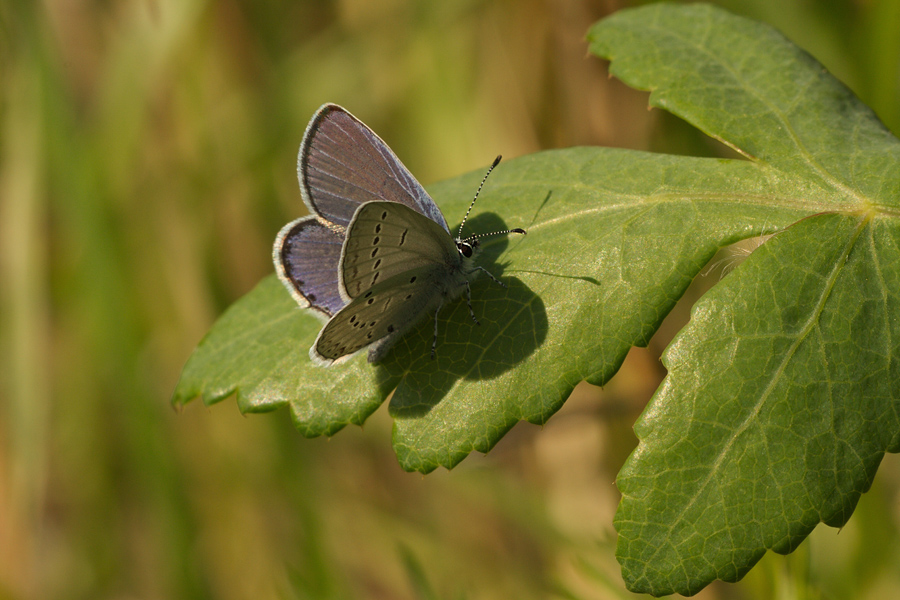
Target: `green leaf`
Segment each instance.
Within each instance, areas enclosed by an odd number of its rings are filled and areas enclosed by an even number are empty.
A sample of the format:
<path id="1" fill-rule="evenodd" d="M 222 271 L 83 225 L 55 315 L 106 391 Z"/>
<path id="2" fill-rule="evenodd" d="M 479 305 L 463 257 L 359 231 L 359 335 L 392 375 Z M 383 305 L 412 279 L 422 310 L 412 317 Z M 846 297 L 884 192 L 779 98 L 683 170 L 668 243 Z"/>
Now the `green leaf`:
<path id="1" fill-rule="evenodd" d="M 621 11 L 594 26 L 589 34 L 590 51 L 611 61 L 610 73 L 635 88 L 651 91 L 650 104 L 679 116 L 749 158 L 838 193 L 834 209 L 852 210 L 872 204 L 894 210 L 900 205 L 900 171 L 896 168 L 900 155 L 897 139 L 880 123 L 874 113 L 815 60 L 771 27 L 708 5 L 679 6 L 662 4 Z"/>
<path id="2" fill-rule="evenodd" d="M 670 374 L 636 427 L 641 442 L 618 478 L 623 500 L 616 519 L 619 559 L 629 588 L 654 594 L 695 592 L 714 579 L 737 580 L 769 549 L 788 552 L 819 522 L 843 524 L 871 481 L 883 453 L 900 447 L 895 367 L 896 233 L 900 177 L 900 145 L 867 108 L 811 58 L 772 29 L 711 7 L 655 5 L 619 13 L 591 29 L 591 51 L 613 60 L 611 71 L 634 87 L 651 90 L 650 104 L 670 110 L 751 160 L 704 159 L 595 148 L 544 152 L 503 163 L 488 182 L 468 232 L 524 226 L 527 237 L 491 238 L 479 263 L 509 284 L 504 289 L 483 276 L 473 286 L 473 307 L 482 324 L 475 326 L 462 299 L 441 309 L 437 361 L 429 357 L 434 324 L 428 318 L 403 338 L 380 366 L 367 365 L 363 356 L 326 370 L 312 366 L 306 353 L 322 323 L 297 307 L 271 277 L 225 313 L 190 359 L 174 396 L 179 404 L 199 395 L 211 403 L 236 390 L 241 410 L 269 410 L 287 403 L 304 435 L 330 435 L 348 423 L 361 423 L 391 393 L 395 448 L 403 468 L 425 472 L 455 465 L 473 450 L 487 452 L 517 421 L 546 422 L 581 379 L 602 385 L 615 373 L 631 346 L 645 344 L 700 269 L 720 247 L 746 237 L 780 232 L 696 305 L 692 320 L 664 356 Z M 450 220 L 461 217 L 481 176 L 479 171 L 429 188 Z"/>
<path id="3" fill-rule="evenodd" d="M 509 285 L 504 289 L 482 276 L 473 286 L 473 308 L 483 325 L 474 325 L 462 298 L 440 312 L 437 360 L 429 359 L 434 324 L 427 319 L 405 336 L 378 367 L 367 364 L 363 355 L 326 370 L 313 365 L 306 355 L 322 322 L 298 308 L 271 277 L 223 314 L 189 360 L 174 395 L 177 404 L 199 395 L 210 404 L 237 390 L 241 410 L 263 412 L 288 403 L 298 427 L 305 435 L 331 435 L 346 424 L 362 422 L 396 386 L 390 408 L 395 420 L 394 445 L 403 468 L 428 472 L 439 466 L 452 467 L 473 450 L 487 452 L 519 419 L 542 424 L 557 410 L 580 380 L 602 384 L 615 373 L 632 344 L 645 344 L 696 274 L 721 245 L 787 225 L 831 200 L 821 190 L 797 189 L 771 169 L 736 160 L 702 159 L 595 148 L 543 152 L 501 164 L 484 190 L 478 207 L 496 212 L 478 214 L 467 223 L 467 231 L 489 231 L 501 227 L 526 227 L 530 232 L 523 238 L 493 238 L 479 262 Z M 447 215 L 462 215 L 482 173 L 474 173 L 431 187 L 431 193 Z M 773 207 L 772 198 L 794 199 L 802 193 L 805 198 Z"/>
<path id="4" fill-rule="evenodd" d="M 450 468 L 474 450 L 486 452 L 520 420 L 542 424 L 561 406 L 577 382 L 605 383 L 615 373 L 631 346 L 646 343 L 697 272 L 723 244 L 792 222 L 809 210 L 794 206 L 773 209 L 757 196 L 762 191 L 793 195 L 773 173 L 745 162 L 686 158 L 595 148 L 584 148 L 541 153 L 510 162 L 491 182 L 483 207 L 508 206 L 501 214 L 532 207 L 531 221 L 519 216 L 507 225 L 527 227 L 527 237 L 513 240 L 502 258 L 508 290 L 480 281 L 475 303 L 476 315 L 485 314 L 482 327 L 473 327 L 463 301 L 447 311 L 452 323 L 440 327 L 450 338 L 439 342 L 440 359 L 432 362 L 427 354 L 433 332 L 427 323 L 408 336 L 383 367 L 400 379 L 390 407 L 395 420 L 394 445 L 403 467 L 427 472 L 440 465 Z M 437 185 L 434 196 L 460 198 L 458 215 L 478 174 L 453 194 Z M 710 183 L 700 195 L 694 191 L 698 179 Z M 737 197 L 756 204 L 740 207 L 732 203 Z"/>
<path id="5" fill-rule="evenodd" d="M 735 272 L 703 297 L 694 310 L 690 325 L 676 339 L 663 356 L 670 373 L 635 429 L 642 444 L 617 478 L 623 498 L 615 523 L 620 534 L 619 554 L 630 588 L 655 593 L 694 593 L 713 579 L 737 580 L 769 549 L 784 553 L 792 551 L 820 521 L 839 527 L 847 521 L 860 496 L 869 487 L 886 448 L 896 451 L 898 436 L 898 360 L 900 343 L 898 262 L 900 258 L 898 223 L 857 215 L 824 214 L 798 222 L 763 245 Z"/>
<path id="6" fill-rule="evenodd" d="M 306 436 L 332 435 L 349 423 L 361 424 L 382 402 L 383 394 L 377 393 L 377 379 L 371 370 L 351 370 L 335 373 L 320 369 L 296 367 L 309 363 L 308 352 L 309 342 L 318 332 L 321 322 L 299 308 L 273 274 L 262 281 L 257 287 L 228 309 L 199 344 L 187 363 L 174 393 L 173 403 L 181 405 L 198 396 L 208 405 L 220 401 L 236 392 L 241 412 L 267 412 L 289 403 L 297 428 Z"/>
<path id="7" fill-rule="evenodd" d="M 634 429 L 641 442 L 617 478 L 623 497 L 615 520 L 619 536 L 617 553 L 629 589 L 655 594 L 695 593 L 716 578 L 735 582 L 768 550 L 791 552 L 820 521 L 838 527 L 848 520 L 861 493 L 867 491 L 885 451 L 900 450 L 898 370 L 898 193 L 900 189 L 900 144 L 855 96 L 807 55 L 771 28 L 708 6 L 652 6 L 619 13 L 595 26 L 590 34 L 592 52 L 612 59 L 611 71 L 630 85 L 651 91 L 651 104 L 664 107 L 738 150 L 759 165 L 774 167 L 797 186 L 799 201 L 803 182 L 826 193 L 819 213 L 780 232 L 695 305 L 690 322 L 663 355 L 670 373 Z"/>

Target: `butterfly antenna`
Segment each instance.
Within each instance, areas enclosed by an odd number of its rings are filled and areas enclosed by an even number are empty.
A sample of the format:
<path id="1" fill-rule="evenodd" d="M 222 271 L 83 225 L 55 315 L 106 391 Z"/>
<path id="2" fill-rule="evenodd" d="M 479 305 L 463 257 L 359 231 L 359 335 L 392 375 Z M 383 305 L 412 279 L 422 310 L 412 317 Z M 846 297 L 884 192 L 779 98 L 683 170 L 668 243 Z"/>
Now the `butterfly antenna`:
<path id="1" fill-rule="evenodd" d="M 463 227 L 475 203 L 482 188 L 491 172 L 499 163 L 501 161 L 502 155 L 498 155 L 495 159 L 482 180 L 470 205 L 465 215 L 459 228 L 457 237 L 459 238 L 461 235 Z"/>
<path id="2" fill-rule="evenodd" d="M 460 241 L 463 242 L 468 242 L 479 238 L 505 234 L 515 233 L 524 235 L 527 234 L 526 230 L 519 228 L 513 228 L 515 229 L 504 230 L 495 232 L 485 233 L 470 236 Z"/>

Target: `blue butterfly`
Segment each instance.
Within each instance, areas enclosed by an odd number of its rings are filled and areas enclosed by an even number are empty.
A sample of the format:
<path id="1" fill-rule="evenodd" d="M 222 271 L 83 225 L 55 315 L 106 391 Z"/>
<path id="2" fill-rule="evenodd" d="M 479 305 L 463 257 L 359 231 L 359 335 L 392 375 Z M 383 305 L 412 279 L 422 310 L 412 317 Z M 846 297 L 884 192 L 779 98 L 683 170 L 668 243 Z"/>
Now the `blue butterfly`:
<path id="1" fill-rule="evenodd" d="M 358 351 L 369 346 L 368 362 L 379 362 L 397 340 L 428 312 L 434 310 L 435 336 L 432 345 L 432 359 L 436 352 L 438 312 L 443 304 L 459 296 L 465 289 L 471 317 L 478 322 L 472 309 L 470 282 L 480 270 L 500 285 L 505 285 L 474 262 L 480 236 L 526 232 L 521 228 L 461 238 L 462 224 L 456 238 L 452 237 L 444 217 L 429 195 L 389 148 L 370 128 L 337 104 L 325 104 L 315 113 L 307 128 L 298 155 L 298 173 L 302 196 L 311 214 L 291 222 L 280 231 L 274 245 L 273 258 L 277 274 L 301 307 L 309 308 L 328 320 L 310 350 L 310 359 L 321 367 L 344 361 Z M 501 161 L 498 155 L 488 173 Z"/>

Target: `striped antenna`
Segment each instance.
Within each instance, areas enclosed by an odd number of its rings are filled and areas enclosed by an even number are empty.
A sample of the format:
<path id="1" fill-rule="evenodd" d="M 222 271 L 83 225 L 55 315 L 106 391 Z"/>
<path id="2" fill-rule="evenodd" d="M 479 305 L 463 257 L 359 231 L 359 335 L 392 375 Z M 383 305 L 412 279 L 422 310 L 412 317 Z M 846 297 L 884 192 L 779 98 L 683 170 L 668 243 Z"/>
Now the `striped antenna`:
<path id="1" fill-rule="evenodd" d="M 502 156 L 498 155 L 495 159 L 482 180 L 470 205 L 459 228 L 457 237 L 458 239 L 461 235 L 463 227 L 471 211 L 486 180 L 494 168 L 498 165 L 501 160 Z M 466 239 L 472 239 L 471 237 Z"/>
<path id="2" fill-rule="evenodd" d="M 471 236 L 461 240 L 459 240 L 462 244 L 479 238 L 491 236 L 504 234 L 515 233 L 524 235 L 527 234 L 526 230 L 519 228 L 512 229 L 488 233 L 484 233 Z"/>

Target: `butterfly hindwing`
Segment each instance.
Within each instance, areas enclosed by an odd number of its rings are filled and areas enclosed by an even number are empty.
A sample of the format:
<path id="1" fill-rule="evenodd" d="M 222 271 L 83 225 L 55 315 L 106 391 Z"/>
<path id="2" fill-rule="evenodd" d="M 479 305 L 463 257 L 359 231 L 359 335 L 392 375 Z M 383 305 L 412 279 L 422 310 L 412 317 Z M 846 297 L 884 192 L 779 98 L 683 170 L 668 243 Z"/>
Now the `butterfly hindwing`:
<path id="1" fill-rule="evenodd" d="M 375 201 L 394 201 L 406 205 L 440 225 L 445 231 L 449 231 L 445 219 L 431 198 L 394 153 L 370 128 L 340 106 L 326 103 L 316 112 L 307 128 L 298 157 L 298 174 L 304 200 L 312 211 L 328 221 L 346 228 L 360 204 Z"/>
<path id="2" fill-rule="evenodd" d="M 446 295 L 454 295 L 463 289 L 466 280 L 453 281 L 459 290 L 448 288 L 446 278 L 442 278 L 442 273 L 432 268 L 425 267 L 412 270 L 377 284 L 353 300 L 331 318 L 319 334 L 310 351 L 310 358 L 320 364 L 327 365 L 376 342 L 400 336 L 431 310 L 439 307 Z"/>
<path id="3" fill-rule="evenodd" d="M 346 304 L 339 291 L 339 264 L 344 237 L 341 233 L 334 231 L 314 217 L 304 217 L 288 224 L 279 233 L 274 246 L 274 259 L 277 275 L 302 307 L 311 307 L 324 316 L 330 317 Z"/>
<path id="4" fill-rule="evenodd" d="M 442 269 L 451 273 L 457 270 L 461 260 L 454 240 L 437 223 L 401 204 L 386 202 L 376 202 L 363 205 L 357 211 L 347 233 L 340 262 L 341 290 L 347 300 L 355 298 L 374 286 L 399 274 L 422 268 Z"/>

